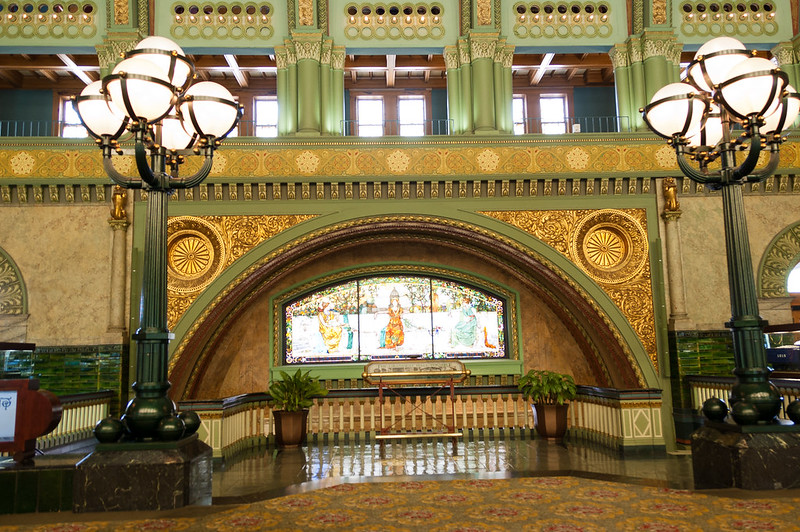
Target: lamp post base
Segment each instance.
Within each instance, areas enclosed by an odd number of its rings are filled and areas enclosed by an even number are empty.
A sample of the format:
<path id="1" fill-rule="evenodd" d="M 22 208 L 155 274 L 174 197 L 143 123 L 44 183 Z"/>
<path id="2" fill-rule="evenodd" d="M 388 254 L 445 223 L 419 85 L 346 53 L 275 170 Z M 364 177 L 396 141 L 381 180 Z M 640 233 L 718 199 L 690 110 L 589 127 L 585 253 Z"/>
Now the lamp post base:
<path id="1" fill-rule="evenodd" d="M 692 460 L 695 489 L 717 489 L 736 488 L 752 490 L 800 489 L 800 429 L 797 425 L 751 426 L 739 426 L 723 423 L 715 423 L 706 421 L 706 425 L 692 434 Z"/>
<path id="2" fill-rule="evenodd" d="M 126 443 L 98 444 L 96 450 L 77 464 L 74 479 L 73 512 L 165 510 L 194 505 L 211 505 L 212 481 L 212 449 L 199 440 L 196 434 L 178 441 L 149 443 Z"/>

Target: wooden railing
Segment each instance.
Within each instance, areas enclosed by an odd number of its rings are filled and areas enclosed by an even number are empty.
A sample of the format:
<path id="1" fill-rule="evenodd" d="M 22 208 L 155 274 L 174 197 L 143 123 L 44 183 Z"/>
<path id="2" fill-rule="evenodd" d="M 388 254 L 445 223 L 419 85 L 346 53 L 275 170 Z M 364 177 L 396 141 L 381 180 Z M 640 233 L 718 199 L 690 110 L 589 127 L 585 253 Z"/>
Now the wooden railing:
<path id="1" fill-rule="evenodd" d="M 735 377 L 688 376 L 687 380 L 689 384 L 693 411 L 699 413 L 703 404 L 709 398 L 716 397 L 728 403 L 731 389 L 736 380 Z M 778 389 L 783 398 L 783 402 L 779 418 L 788 419 L 785 411 L 787 406 L 795 400 L 800 399 L 800 379 L 788 378 L 774 378 L 770 380 Z"/>
<path id="2" fill-rule="evenodd" d="M 36 448 L 41 451 L 93 438 L 93 429 L 98 421 L 108 416 L 111 403 L 114 399 L 114 393 L 110 390 L 72 395 L 59 396 L 63 409 L 60 423 L 52 432 L 37 439 Z M 0 455 L 7 457 L 8 453 L 0 453 Z"/>
<path id="3" fill-rule="evenodd" d="M 436 418 L 451 421 L 450 396 L 431 395 L 435 388 L 408 387 L 397 390 L 398 395 L 384 398 L 383 409 L 379 403 L 376 389 L 330 390 L 328 396 L 316 400 L 309 414 L 308 440 L 334 442 L 346 439 L 374 440 L 381 427 L 390 425 L 409 432 L 432 431 L 439 429 Z M 625 391 L 580 386 L 578 396 L 570 405 L 570 437 L 593 441 L 618 449 L 637 447 L 664 448 L 661 412 L 661 395 L 659 390 L 641 390 Z M 202 423 L 198 433 L 201 439 L 212 447 L 215 457 L 229 456 L 243 448 L 273 443 L 274 428 L 268 394 L 248 394 L 217 401 L 186 401 L 179 405 L 180 410 L 194 410 L 200 415 Z M 461 430 L 463 439 L 504 435 L 533 436 L 534 421 L 531 409 L 515 386 L 465 386 L 455 388 L 455 426 Z"/>

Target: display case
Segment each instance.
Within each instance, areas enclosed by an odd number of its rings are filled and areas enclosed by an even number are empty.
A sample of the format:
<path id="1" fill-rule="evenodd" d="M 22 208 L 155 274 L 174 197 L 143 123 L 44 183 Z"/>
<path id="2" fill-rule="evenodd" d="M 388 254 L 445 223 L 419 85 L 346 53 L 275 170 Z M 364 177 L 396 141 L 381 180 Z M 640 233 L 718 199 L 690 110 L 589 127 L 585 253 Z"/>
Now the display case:
<path id="1" fill-rule="evenodd" d="M 768 365 L 777 371 L 787 371 L 800 372 L 800 323 L 791 323 L 793 324 L 775 325 L 768 326 L 764 328 L 765 345 Z"/>

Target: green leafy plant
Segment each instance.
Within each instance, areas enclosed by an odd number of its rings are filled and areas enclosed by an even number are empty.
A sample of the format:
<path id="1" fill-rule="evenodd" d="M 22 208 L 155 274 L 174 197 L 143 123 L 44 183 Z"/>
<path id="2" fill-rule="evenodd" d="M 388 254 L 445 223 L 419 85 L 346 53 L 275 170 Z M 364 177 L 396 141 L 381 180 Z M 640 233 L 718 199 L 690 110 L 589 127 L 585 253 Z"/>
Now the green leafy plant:
<path id="1" fill-rule="evenodd" d="M 269 393 L 277 409 L 288 411 L 298 411 L 310 408 L 312 406 L 314 397 L 321 397 L 327 395 L 328 391 L 319 382 L 318 377 L 310 377 L 310 371 L 303 372 L 299 369 L 292 375 L 280 370 L 281 380 L 277 380 L 272 383 L 269 388 Z"/>
<path id="2" fill-rule="evenodd" d="M 577 388 L 572 376 L 551 371 L 533 369 L 519 379 L 518 386 L 524 397 L 534 403 L 547 404 L 564 404 L 565 401 L 574 399 L 577 394 Z"/>

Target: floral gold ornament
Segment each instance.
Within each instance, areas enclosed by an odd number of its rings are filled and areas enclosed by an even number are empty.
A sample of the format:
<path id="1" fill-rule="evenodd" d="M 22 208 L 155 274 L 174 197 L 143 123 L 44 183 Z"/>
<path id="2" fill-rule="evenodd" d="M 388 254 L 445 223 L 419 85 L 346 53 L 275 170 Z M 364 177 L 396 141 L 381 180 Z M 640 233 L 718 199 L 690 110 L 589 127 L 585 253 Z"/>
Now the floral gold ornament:
<path id="1" fill-rule="evenodd" d="M 225 265 L 225 249 L 220 233 L 214 225 L 197 217 L 179 217 L 171 219 L 168 223 L 168 290 L 183 294 L 198 292 L 204 289 L 221 272 Z"/>
<path id="2" fill-rule="evenodd" d="M 648 246 L 646 237 L 642 228 L 632 217 L 618 210 L 605 209 L 591 214 L 580 221 L 577 226 L 572 251 L 577 264 L 594 279 L 606 283 L 625 283 L 639 274 L 646 262 Z"/>

